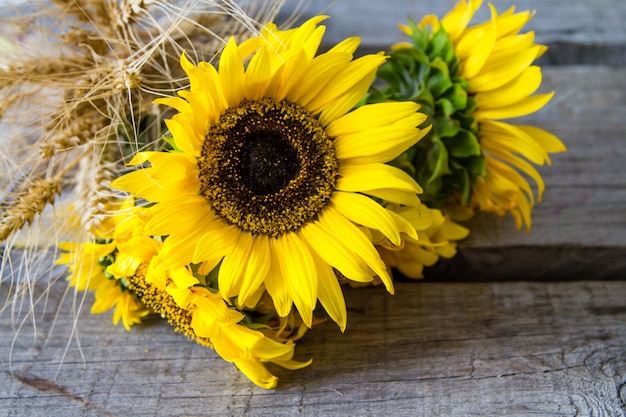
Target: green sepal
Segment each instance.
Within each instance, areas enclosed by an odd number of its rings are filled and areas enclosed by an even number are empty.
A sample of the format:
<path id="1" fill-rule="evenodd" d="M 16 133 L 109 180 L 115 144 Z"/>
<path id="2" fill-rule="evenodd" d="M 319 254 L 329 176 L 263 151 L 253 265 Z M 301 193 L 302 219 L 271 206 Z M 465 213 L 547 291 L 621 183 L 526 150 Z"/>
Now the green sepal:
<path id="1" fill-rule="evenodd" d="M 481 155 L 467 158 L 467 163 L 464 165 L 469 173 L 471 178 L 472 182 L 475 182 L 477 178 L 486 176 L 486 159 Z"/>
<path id="2" fill-rule="evenodd" d="M 412 32 L 410 36 L 413 46 L 389 51 L 389 60 L 377 72 L 378 81 L 367 96 L 367 103 L 373 103 L 391 100 L 402 101 L 413 101 L 420 104 L 420 111 L 428 116 L 427 124 L 432 124 L 432 129 L 425 137 L 390 163 L 402 169 L 414 177 L 424 191 L 420 198 L 431 207 L 441 207 L 456 194 L 466 205 L 471 201 L 472 183 L 485 174 L 485 163 L 478 136 L 478 124 L 473 115 L 476 108 L 476 100 L 468 92 L 468 82 L 460 76 L 460 61 L 454 51 L 454 46 L 442 26 L 434 34 L 425 26 L 420 28 L 410 19 L 409 26 Z"/>
<path id="3" fill-rule="evenodd" d="M 257 330 L 261 331 L 264 330 L 271 330 L 271 327 L 267 324 L 274 316 L 275 318 L 275 313 L 260 315 L 250 310 L 240 311 L 240 312 L 244 313 L 244 318 L 237 324 L 243 325 L 253 330 Z"/>
<path id="4" fill-rule="evenodd" d="M 477 156 L 481 155 L 481 149 L 477 137 L 470 131 L 463 129 L 459 129 L 455 136 L 445 137 L 442 139 L 450 154 L 451 155 L 456 158 L 465 158 L 471 156 Z M 463 169 L 463 165 L 456 163 L 459 165 L 459 169 Z"/>
<path id="5" fill-rule="evenodd" d="M 433 123 L 437 128 L 437 136 L 444 138 L 449 137 L 453 137 L 458 134 L 461 129 L 461 124 L 459 121 L 448 116 L 441 116 L 434 119 Z"/>
<path id="6" fill-rule="evenodd" d="M 462 204 L 469 204 L 471 197 L 471 185 L 470 176 L 468 172 L 464 168 L 461 164 L 456 161 L 451 161 L 452 169 L 452 174 L 446 179 L 447 183 L 459 192 L 461 199 Z"/>
<path id="7" fill-rule="evenodd" d="M 423 187 L 422 200 L 431 200 L 439 194 L 443 183 L 441 178 L 450 173 L 449 166 L 449 157 L 447 148 L 439 138 L 435 136 L 431 136 L 420 146 L 414 147 L 415 150 L 413 158 L 413 163 L 415 171 L 414 179 Z"/>
<path id="8" fill-rule="evenodd" d="M 161 139 L 165 144 L 163 148 L 163 150 L 165 150 L 169 151 L 173 153 L 182 153 L 183 151 L 178 148 L 176 144 L 175 140 L 172 136 L 166 135 L 162 135 Z"/>

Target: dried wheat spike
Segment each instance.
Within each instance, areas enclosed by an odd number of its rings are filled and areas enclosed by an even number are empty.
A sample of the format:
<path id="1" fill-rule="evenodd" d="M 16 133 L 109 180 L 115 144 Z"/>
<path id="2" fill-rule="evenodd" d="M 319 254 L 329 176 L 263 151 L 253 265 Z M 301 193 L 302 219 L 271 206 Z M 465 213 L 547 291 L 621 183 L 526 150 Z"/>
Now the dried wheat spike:
<path id="1" fill-rule="evenodd" d="M 40 214 L 47 204 L 54 204 L 55 195 L 61 194 L 61 175 L 48 179 L 42 178 L 34 179 L 25 191 L 16 196 L 14 200 L 3 207 L 2 217 L 0 220 L 0 243 L 9 237 L 12 233 L 16 232 L 26 225 L 32 223 L 36 214 Z"/>
<path id="2" fill-rule="evenodd" d="M 41 155 L 45 158 L 52 158 L 56 152 L 69 150 L 95 139 L 99 130 L 103 128 L 108 123 L 108 119 L 98 112 L 93 112 L 89 114 L 74 118 L 67 125 L 60 129 L 55 129 L 53 136 L 46 138 L 40 145 L 39 150 Z"/>
<path id="3" fill-rule="evenodd" d="M 116 176 L 116 164 L 113 160 L 113 153 L 110 145 L 105 147 L 92 143 L 92 150 L 81 159 L 76 177 L 77 178 L 76 189 L 76 200 L 74 205 L 80 216 L 80 222 L 84 229 L 93 234 L 98 230 L 102 221 L 111 214 L 107 211 L 107 206 L 114 198 L 114 191 L 111 189 L 110 184 Z"/>
<path id="4" fill-rule="evenodd" d="M 51 0 L 51 3 L 55 5 L 61 9 L 65 15 L 70 15 L 78 19 L 83 22 L 90 22 L 96 24 L 105 28 L 107 23 L 106 19 L 107 15 L 107 5 L 105 0 Z"/>
<path id="5" fill-rule="evenodd" d="M 146 12 L 146 6 L 154 2 L 149 0 L 123 0 L 120 2 L 115 2 L 109 10 L 109 14 L 112 26 L 121 28 L 125 27 L 134 22 L 137 16 Z"/>
<path id="6" fill-rule="evenodd" d="M 77 59 L 69 57 L 38 57 L 38 58 L 17 62 L 11 65 L 6 65 L 0 68 L 0 88 L 5 88 L 23 82 L 67 82 L 68 77 L 72 76 L 76 71 L 80 71 L 86 66 L 86 62 L 79 62 Z"/>
<path id="7" fill-rule="evenodd" d="M 13 95 L 4 96 L 0 95 L 0 119 L 1 121 L 4 116 L 4 115 L 10 106 L 16 101 L 24 94 L 21 93 L 11 94 Z"/>

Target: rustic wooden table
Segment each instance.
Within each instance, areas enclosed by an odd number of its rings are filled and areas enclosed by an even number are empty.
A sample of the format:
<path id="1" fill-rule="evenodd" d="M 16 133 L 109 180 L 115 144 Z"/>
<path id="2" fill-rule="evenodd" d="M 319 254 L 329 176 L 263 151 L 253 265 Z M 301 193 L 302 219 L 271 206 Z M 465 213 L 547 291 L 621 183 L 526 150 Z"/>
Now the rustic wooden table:
<path id="1" fill-rule="evenodd" d="M 626 127 L 626 3 L 622 0 L 518 0 L 517 9 L 535 9 L 538 13 L 528 26 L 551 51 L 543 58 L 545 91 L 556 89 L 556 97 L 545 109 L 525 120 L 555 133 L 567 144 L 569 152 L 553 157 L 553 167 L 541 170 L 547 185 L 544 201 L 534 209 L 534 225 L 530 234 L 516 232 L 510 218 L 504 220 L 484 214 L 471 221 L 472 236 L 464 242 L 458 256 L 431 269 L 427 281 L 399 283 L 394 297 L 377 288 L 346 290 L 350 322 L 344 335 L 331 322 L 318 325 L 296 345 L 297 359 L 315 358 L 311 366 L 297 372 L 271 368 L 280 378 L 279 388 L 268 392 L 257 387 L 210 350 L 191 343 L 157 320 L 129 331 L 110 325 L 109 317 L 91 316 L 84 307 L 76 326 L 72 315 L 76 308 L 71 299 L 63 297 L 63 285 L 53 287 L 45 303 L 40 303 L 36 317 L 27 319 L 16 338 L 15 317 L 22 317 L 27 304 L 6 310 L 0 318 L 0 416 L 289 416 L 293 415 L 350 416 L 384 415 L 415 416 L 626 416 L 626 147 L 622 144 Z M 329 11 L 327 42 L 358 34 L 363 37 L 365 50 L 380 50 L 401 38 L 394 26 L 410 15 L 418 18 L 427 13 L 444 14 L 456 1 L 380 1 L 338 0 Z M 309 13 L 320 12 L 330 1 L 313 2 Z M 501 12 L 514 3 L 508 0 L 492 1 Z"/>

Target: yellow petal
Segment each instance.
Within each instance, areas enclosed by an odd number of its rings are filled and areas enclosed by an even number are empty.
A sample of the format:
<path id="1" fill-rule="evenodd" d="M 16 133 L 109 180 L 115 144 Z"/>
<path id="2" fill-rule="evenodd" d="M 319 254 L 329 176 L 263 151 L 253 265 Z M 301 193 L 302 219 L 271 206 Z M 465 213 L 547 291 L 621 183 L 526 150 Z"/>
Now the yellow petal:
<path id="1" fill-rule="evenodd" d="M 524 131 L 511 124 L 489 120 L 485 120 L 481 122 L 481 130 L 480 134 L 482 143 L 490 143 L 492 147 L 497 147 L 504 151 L 504 150 L 522 155 L 537 165 L 543 165 L 544 162 L 550 162 L 549 156 L 545 149 Z"/>
<path id="2" fill-rule="evenodd" d="M 269 56 L 266 49 L 263 48 L 252 58 L 246 70 L 244 84 L 245 97 L 250 100 L 258 100 L 265 95 L 272 76 Z"/>
<path id="3" fill-rule="evenodd" d="M 252 237 L 252 247 L 249 258 L 246 261 L 246 266 L 244 279 L 239 293 L 238 302 L 245 305 L 249 297 L 253 296 L 258 289 L 262 284 L 270 270 L 271 261 L 269 241 L 267 237 L 263 235 Z"/>
<path id="4" fill-rule="evenodd" d="M 418 114 L 419 120 L 415 120 L 417 126 L 427 119 L 423 113 L 417 113 L 420 107 L 419 104 L 409 101 L 403 102 L 389 102 L 364 105 L 331 122 L 325 129 L 329 136 L 334 137 L 345 135 L 356 134 L 371 129 L 383 127 L 393 124 L 414 114 Z"/>
<path id="5" fill-rule="evenodd" d="M 275 74 L 268 88 L 267 95 L 279 101 L 285 99 L 300 81 L 307 65 L 307 58 L 304 50 L 300 49 L 291 50 L 277 58 L 281 65 Z"/>
<path id="6" fill-rule="evenodd" d="M 294 85 L 292 90 L 289 92 L 288 99 L 309 109 L 310 102 L 324 90 L 335 72 L 337 67 L 350 61 L 353 55 L 343 52 L 330 53 L 330 52 L 315 57 L 311 62 L 307 64 L 302 75 L 300 82 Z"/>
<path id="7" fill-rule="evenodd" d="M 539 47 L 533 46 L 527 50 L 519 53 L 513 56 L 508 56 L 500 58 L 492 62 L 488 61 L 479 73 L 469 81 L 469 86 L 468 91 L 476 93 L 496 89 L 506 84 L 521 74 L 525 69 L 529 67 L 536 58 Z"/>
<path id="8" fill-rule="evenodd" d="M 353 54 L 358 48 L 360 44 L 361 40 L 359 37 L 351 37 L 345 39 L 332 47 L 327 53 L 337 53 L 341 52 L 344 53 Z"/>
<path id="9" fill-rule="evenodd" d="M 159 253 L 164 268 L 169 269 L 175 269 L 191 263 L 195 252 L 203 235 L 221 227 L 221 221 L 216 221 L 215 216 L 199 217 L 196 224 L 188 230 L 176 231 L 171 233 L 165 241 Z M 221 259 L 221 255 L 218 260 L 214 260 L 214 262 L 209 269 L 209 272 Z"/>
<path id="10" fill-rule="evenodd" d="M 515 8 L 511 8 L 497 18 L 498 34 L 498 38 L 517 34 L 523 27 L 532 17 L 533 13 L 526 11 L 521 12 L 513 14 Z"/>
<path id="11" fill-rule="evenodd" d="M 219 66 L 219 77 L 221 86 L 228 106 L 233 107 L 239 104 L 244 96 L 244 88 L 243 84 L 244 76 L 244 72 L 243 61 L 236 43 L 233 36 L 231 36 L 221 54 Z"/>
<path id="12" fill-rule="evenodd" d="M 209 63 L 200 61 L 199 66 L 205 76 L 205 81 L 204 85 L 198 86 L 191 85 L 191 94 L 203 96 L 206 102 L 209 113 L 206 114 L 207 122 L 211 124 L 215 123 L 228 106 L 225 95 L 221 85 L 220 76 L 215 67 Z M 178 94 L 183 96 L 184 90 Z"/>
<path id="13" fill-rule="evenodd" d="M 399 122 L 384 127 L 374 128 L 357 133 L 339 136 L 335 138 L 335 148 L 337 157 L 341 160 L 351 159 L 350 163 L 355 163 L 359 164 L 390 161 L 416 143 L 427 134 L 431 127 L 430 125 L 425 129 L 417 129 L 416 127 L 424 121 L 425 116 L 419 113 L 414 114 Z"/>
<path id="14" fill-rule="evenodd" d="M 206 83 L 205 76 L 202 70 L 197 67 L 190 62 L 183 51 L 180 58 L 180 63 L 182 68 L 188 76 L 190 83 L 192 89 L 200 87 L 200 88 Z"/>
<path id="15" fill-rule="evenodd" d="M 385 209 L 386 211 L 392 218 L 394 220 L 396 229 L 401 233 L 405 234 L 405 237 L 409 237 L 409 238 L 417 240 L 418 236 L 417 231 L 413 224 L 403 217 L 394 211 L 393 210 Z M 410 206 L 405 209 L 410 209 Z"/>
<path id="16" fill-rule="evenodd" d="M 441 21 L 441 25 L 443 26 L 450 37 L 453 41 L 457 39 L 460 34 L 464 31 L 471 20 L 476 10 L 480 7 L 482 0 L 469 0 L 467 3 L 466 0 L 460 0 L 455 6 Z"/>
<path id="17" fill-rule="evenodd" d="M 383 201 L 397 204 L 406 206 L 415 207 L 419 206 L 421 203 L 419 198 L 415 191 L 408 191 L 395 189 L 383 188 L 381 189 L 375 189 L 367 190 L 366 194 L 379 198 Z"/>
<path id="18" fill-rule="evenodd" d="M 355 91 L 365 90 L 359 98 L 363 97 L 367 91 L 375 73 L 379 66 L 383 64 L 387 58 L 383 55 L 377 54 L 375 55 L 366 55 L 356 59 L 344 65 L 340 68 L 324 90 L 310 104 L 309 109 L 314 114 L 324 110 L 328 107 L 331 106 L 345 94 L 355 95 Z M 347 110 L 342 113 L 347 113 Z"/>
<path id="19" fill-rule="evenodd" d="M 276 387 L 278 383 L 278 378 L 271 374 L 264 365 L 255 359 L 247 359 L 245 360 L 235 360 L 234 363 L 240 371 L 250 379 L 253 383 L 262 388 L 267 389 L 272 389 Z"/>
<path id="20" fill-rule="evenodd" d="M 372 71 L 372 73 L 348 90 L 342 95 L 329 104 L 324 107 L 319 117 L 319 123 L 324 127 L 334 120 L 344 115 L 360 102 L 367 92 L 375 77 L 375 71 Z"/>
<path id="21" fill-rule="evenodd" d="M 409 192 L 420 193 L 421 189 L 415 180 L 403 171 L 394 167 L 380 163 L 370 163 L 368 164 L 346 164 L 340 167 L 339 172 L 340 176 L 337 182 L 336 189 L 342 191 L 363 192 L 367 192 L 367 190 L 382 189 L 388 188 L 401 190 Z"/>
<path id="22" fill-rule="evenodd" d="M 253 240 L 251 234 L 245 231 L 237 230 L 237 236 L 234 243 L 225 255 L 219 268 L 218 279 L 219 289 L 222 296 L 227 300 L 234 296 L 238 295 L 242 286 L 244 277 L 244 272 L 249 258 Z"/>
<path id="23" fill-rule="evenodd" d="M 177 288 L 183 289 L 191 287 L 195 285 L 199 284 L 199 280 L 191 274 L 187 268 L 178 268 L 178 269 L 170 271 L 170 277 L 174 282 Z"/>
<path id="24" fill-rule="evenodd" d="M 522 125 L 516 125 L 517 128 L 531 137 L 544 148 L 547 152 L 552 153 L 565 152 L 566 148 L 564 144 L 554 135 L 540 128 L 534 126 Z"/>
<path id="25" fill-rule="evenodd" d="M 162 97 L 154 100 L 153 103 L 158 104 L 165 105 L 173 108 L 179 112 L 184 113 L 191 113 L 192 111 L 190 104 L 185 100 L 181 98 L 171 97 Z"/>
<path id="26" fill-rule="evenodd" d="M 341 287 L 336 276 L 331 267 L 324 261 L 314 256 L 316 265 L 318 272 L 318 295 L 320 302 L 329 315 L 339 326 L 342 332 L 345 331 L 347 320 L 347 313 L 345 301 Z"/>
<path id="27" fill-rule="evenodd" d="M 179 231 L 186 232 L 198 227 L 198 220 L 207 217 L 212 218 L 213 216 L 209 205 L 201 196 L 194 197 L 188 197 L 179 201 L 175 200 L 159 203 L 150 208 L 151 217 L 145 227 L 147 233 L 154 236 L 165 236 Z M 202 216 L 197 215 L 204 212 Z"/>
<path id="28" fill-rule="evenodd" d="M 312 251 L 347 278 L 359 282 L 371 282 L 374 274 L 364 261 L 359 255 L 342 243 L 337 234 L 330 233 L 317 222 L 312 222 L 307 224 L 300 229 L 300 233 L 303 238 L 309 245 Z"/>
<path id="29" fill-rule="evenodd" d="M 480 121 L 482 119 L 504 119 L 520 117 L 536 112 L 547 104 L 553 96 L 554 92 L 546 94 L 542 94 L 526 97 L 508 106 L 499 108 L 484 109 L 478 108 L 473 115 Z"/>
<path id="30" fill-rule="evenodd" d="M 545 189 L 544 181 L 538 171 L 530 164 L 522 159 L 502 150 L 497 147 L 492 147 L 488 146 L 484 146 L 484 150 L 494 156 L 504 161 L 521 170 L 536 182 L 538 189 L 538 201 L 542 200 L 542 194 Z"/>
<path id="31" fill-rule="evenodd" d="M 193 254 L 192 263 L 213 262 L 216 264 L 229 252 L 231 247 L 236 244 L 239 230 L 236 226 L 226 224 L 222 222 L 223 224 L 221 228 L 204 233 L 198 241 Z"/>
<path id="32" fill-rule="evenodd" d="M 337 190 L 332 196 L 333 203 L 338 212 L 353 222 L 360 225 L 373 229 L 378 230 L 382 233 L 395 245 L 400 245 L 401 241 L 400 235 L 393 217 L 380 205 L 373 200 L 361 194 L 341 192 Z"/>
<path id="33" fill-rule="evenodd" d="M 519 194 L 519 189 L 523 190 L 531 201 L 532 205 L 533 193 L 531 187 L 525 178 L 509 165 L 508 165 L 503 162 L 491 157 L 485 157 L 488 161 L 488 166 L 487 177 L 493 177 L 498 176 L 512 184 L 514 184 L 514 188 L 511 189 L 511 192 Z"/>
<path id="34" fill-rule="evenodd" d="M 513 56 L 529 49 L 533 44 L 535 37 L 535 33 L 532 31 L 520 35 L 510 36 L 498 39 L 490 55 L 490 61 L 499 62 L 509 56 Z"/>
<path id="35" fill-rule="evenodd" d="M 497 31 L 496 18 L 497 14 L 491 3 L 490 6 L 492 13 L 492 17 L 488 25 L 480 29 L 468 30 L 459 41 L 455 48 L 455 52 L 462 62 L 461 69 L 461 76 L 466 79 L 470 79 L 480 72 L 489 57 L 496 42 Z"/>
<path id="36" fill-rule="evenodd" d="M 152 158 L 153 168 L 142 168 L 130 173 L 126 174 L 112 182 L 111 186 L 134 194 L 138 197 L 154 202 L 166 201 L 175 198 L 179 198 L 196 194 L 199 186 L 197 175 L 194 175 L 197 168 L 193 165 L 189 166 L 186 160 L 186 155 L 182 154 L 168 154 L 162 153 L 169 156 L 167 160 L 170 164 L 156 164 L 156 158 Z"/>
<path id="37" fill-rule="evenodd" d="M 178 148 L 190 155 L 199 156 L 201 142 L 200 138 L 191 131 L 181 124 L 180 120 L 174 119 L 166 119 L 165 123 L 168 129 L 171 133 Z"/>
<path id="38" fill-rule="evenodd" d="M 322 39 L 325 32 L 326 26 L 319 26 L 310 34 L 306 36 L 298 36 L 301 32 L 293 38 L 292 45 L 302 47 L 306 54 L 309 61 L 313 59 L 317 52 Z"/>
<path id="39" fill-rule="evenodd" d="M 306 326 L 311 328 L 312 322 L 312 313 L 317 301 L 317 290 L 318 286 L 317 273 L 311 253 L 308 246 L 294 233 L 285 233 L 277 238 L 279 244 L 281 248 L 279 255 L 283 257 L 281 262 L 282 272 L 285 277 L 288 284 L 289 293 L 301 316 Z"/>
<path id="40" fill-rule="evenodd" d="M 289 315 L 293 301 L 289 293 L 287 280 L 291 277 L 284 276 L 281 268 L 281 264 L 283 251 L 281 242 L 277 239 L 269 239 L 271 256 L 271 261 L 270 270 L 265 280 L 265 285 L 272 300 L 277 313 L 280 317 L 285 317 Z"/>
<path id="41" fill-rule="evenodd" d="M 540 86 L 542 79 L 540 66 L 531 66 L 525 70 L 516 78 L 498 89 L 476 94 L 476 99 L 478 104 L 478 108 L 482 110 L 491 109 L 495 109 L 508 106 L 517 102 L 533 94 Z"/>
<path id="42" fill-rule="evenodd" d="M 319 225 L 329 233 L 336 236 L 341 236 L 342 241 L 345 246 L 359 255 L 372 271 L 378 275 L 389 292 L 393 293 L 393 285 L 391 279 L 384 263 L 368 237 L 357 227 L 332 207 L 326 207 L 320 215 L 319 221 Z"/>
<path id="43" fill-rule="evenodd" d="M 329 16 L 323 15 L 318 15 L 312 17 L 298 27 L 285 31 L 281 31 L 283 35 L 287 35 L 285 43 L 286 42 L 290 48 L 299 47 L 301 46 L 311 37 L 315 38 L 320 36 L 319 33 L 316 37 L 315 33 L 321 28 L 317 27 L 319 23 L 329 18 Z"/>

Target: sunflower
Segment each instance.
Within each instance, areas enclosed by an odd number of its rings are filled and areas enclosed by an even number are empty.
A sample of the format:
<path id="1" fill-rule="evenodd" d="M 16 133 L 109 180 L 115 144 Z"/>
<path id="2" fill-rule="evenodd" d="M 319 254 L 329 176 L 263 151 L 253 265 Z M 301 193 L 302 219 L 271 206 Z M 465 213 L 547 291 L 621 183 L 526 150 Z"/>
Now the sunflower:
<path id="1" fill-rule="evenodd" d="M 426 16 L 419 25 L 412 23 L 400 27 L 412 40 L 394 45 L 389 63 L 380 70 L 380 76 L 389 84 L 371 95 L 372 102 L 388 99 L 405 99 L 421 103 L 433 124 L 431 134 L 394 162 L 416 177 L 425 190 L 422 200 L 434 207 L 446 207 L 452 214 L 476 208 L 503 216 L 508 212 L 513 214 L 518 229 L 525 225 L 528 231 L 531 225 L 531 213 L 535 200 L 533 189 L 526 178 L 531 177 L 536 184 L 539 202 L 545 187 L 541 176 L 532 164 L 551 163 L 549 153 L 565 151 L 565 147 L 557 137 L 542 129 L 533 126 L 515 125 L 501 121 L 527 115 L 541 109 L 552 97 L 553 93 L 535 94 L 542 82 L 541 68 L 532 64 L 547 48 L 534 43 L 534 32 L 519 34 L 533 14 L 527 11 L 516 13 L 513 7 L 500 15 L 490 4 L 492 16 L 489 21 L 468 27 L 482 0 L 460 1 L 441 21 L 435 16 Z"/>
<path id="2" fill-rule="evenodd" d="M 360 39 L 351 37 L 320 54 L 316 54 L 326 27 L 317 25 L 326 17 L 318 16 L 293 29 L 282 31 L 268 24 L 258 36 L 238 45 L 232 37 L 221 52 L 218 69 L 205 61 L 193 66 L 183 53 L 180 62 L 190 81 L 189 90 L 178 92 L 180 97 L 157 100 L 179 111 L 167 122 L 172 152 L 139 152 L 131 163 L 142 167 L 115 180 L 113 186 L 154 203 L 146 229 L 149 234 L 166 237 L 161 253 L 165 267 L 170 270 L 194 263 L 208 271 L 217 269 L 219 291 L 225 300 L 243 307 L 253 307 L 260 289 L 266 288 L 280 316 L 287 316 L 294 305 L 309 328 L 317 299 L 343 331 L 346 324 L 346 307 L 336 273 L 354 281 L 367 282 L 378 276 L 390 292 L 394 290 L 388 270 L 365 231 L 378 230 L 395 245 L 401 245 L 401 231 L 416 238 L 416 232 L 405 219 L 380 205 L 381 199 L 399 204 L 418 206 L 420 186 L 403 170 L 384 164 L 418 141 L 429 130 L 416 128 L 426 119 L 415 103 L 380 103 L 353 108 L 364 98 L 379 66 L 387 59 L 380 53 L 352 59 Z"/>
<path id="3" fill-rule="evenodd" d="M 456 241 L 466 238 L 469 233 L 468 229 L 453 221 L 439 210 L 430 208 L 423 204 L 419 208 L 407 207 L 392 207 L 397 213 L 407 220 L 416 230 L 418 235 L 417 239 L 407 236 L 403 236 L 403 245 L 399 247 L 391 244 L 381 236 L 373 240 L 378 250 L 387 265 L 398 270 L 403 276 L 416 279 L 424 277 L 423 271 L 425 267 L 434 265 L 440 258 L 453 258 L 456 254 Z"/>
<path id="4" fill-rule="evenodd" d="M 309 365 L 312 361 L 300 362 L 292 360 L 295 346 L 294 341 L 303 335 L 297 320 L 291 316 L 283 321 L 268 322 L 276 313 L 270 309 L 265 309 L 262 322 L 254 322 L 255 312 L 244 312 L 228 306 L 216 291 L 206 285 L 211 280 L 200 271 L 189 266 L 170 271 L 164 269 L 160 258 L 161 238 L 148 236 L 145 232 L 145 226 L 150 217 L 149 209 L 134 206 L 134 198 L 129 197 L 118 208 L 108 207 L 115 214 L 101 224 L 112 227 L 96 230 L 98 238 L 88 243 L 66 243 L 61 246 L 67 251 L 56 263 L 69 265 L 70 274 L 68 278 L 70 285 L 80 291 L 95 290 L 95 300 L 91 310 L 94 315 L 115 308 L 113 319 L 114 324 L 121 320 L 127 330 L 150 312 L 160 314 L 178 331 L 202 345 L 212 347 L 225 360 L 233 363 L 254 383 L 266 389 L 275 387 L 278 379 L 265 368 L 264 362 L 272 362 L 288 369 L 299 369 Z M 284 331 L 288 321 L 292 331 Z"/>
<path id="5" fill-rule="evenodd" d="M 299 369 L 307 366 L 313 361 L 299 362 L 293 360 L 294 350 L 294 340 L 300 337 L 299 332 L 289 333 L 286 337 L 280 335 L 283 323 L 278 324 L 276 331 L 268 325 L 256 326 L 264 331 L 256 330 L 246 325 L 247 315 L 227 305 L 221 296 L 205 287 L 191 269 L 186 267 L 171 271 L 164 270 L 158 257 L 153 257 L 150 262 L 149 266 L 140 268 L 134 276 L 130 277 L 131 285 L 155 311 L 168 319 L 181 332 L 201 344 L 212 347 L 225 360 L 232 363 L 253 382 L 263 388 L 268 389 L 276 387 L 278 379 L 267 370 L 263 362 L 270 362 L 291 370 Z"/>
<path id="6" fill-rule="evenodd" d="M 91 242 L 80 243 L 74 242 L 61 242 L 58 246 L 63 252 L 55 263 L 68 266 L 69 274 L 67 278 L 69 285 L 79 291 L 94 291 L 95 300 L 91 309 L 91 314 L 100 314 L 114 308 L 112 320 L 115 325 L 121 320 L 127 331 L 131 326 L 140 322 L 142 317 L 148 314 L 149 310 L 128 288 L 128 284 L 117 271 L 121 269 L 136 269 L 141 262 L 134 253 L 129 253 L 116 257 L 119 250 L 127 247 L 129 240 L 136 239 L 141 235 L 140 222 L 133 221 L 134 217 L 129 217 L 130 209 L 134 204 L 133 199 L 128 199 L 120 204 L 111 203 L 107 205 L 107 210 L 113 214 L 103 221 Z M 146 246 L 140 245 L 143 252 L 150 252 L 158 243 L 148 238 L 153 243 Z"/>

